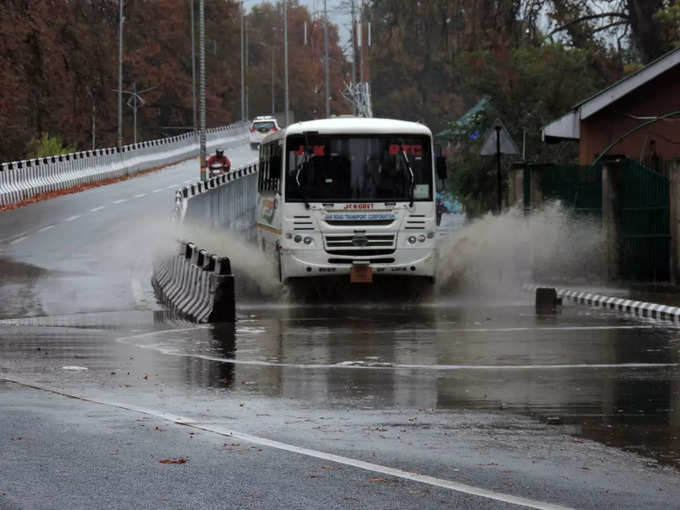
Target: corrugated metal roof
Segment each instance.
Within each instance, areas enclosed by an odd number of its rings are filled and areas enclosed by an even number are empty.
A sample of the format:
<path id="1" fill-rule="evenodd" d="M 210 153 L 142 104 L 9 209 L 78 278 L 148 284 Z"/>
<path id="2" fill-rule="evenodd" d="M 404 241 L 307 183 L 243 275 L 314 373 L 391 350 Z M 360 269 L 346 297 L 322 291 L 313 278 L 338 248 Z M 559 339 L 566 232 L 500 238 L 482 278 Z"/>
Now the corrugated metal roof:
<path id="1" fill-rule="evenodd" d="M 575 105 L 570 112 L 542 127 L 541 131 L 544 142 L 547 138 L 558 139 L 579 139 L 578 123 L 607 107 L 639 87 L 647 83 L 680 64 L 680 48 L 676 48 L 658 58 L 644 67 L 601 90 Z"/>

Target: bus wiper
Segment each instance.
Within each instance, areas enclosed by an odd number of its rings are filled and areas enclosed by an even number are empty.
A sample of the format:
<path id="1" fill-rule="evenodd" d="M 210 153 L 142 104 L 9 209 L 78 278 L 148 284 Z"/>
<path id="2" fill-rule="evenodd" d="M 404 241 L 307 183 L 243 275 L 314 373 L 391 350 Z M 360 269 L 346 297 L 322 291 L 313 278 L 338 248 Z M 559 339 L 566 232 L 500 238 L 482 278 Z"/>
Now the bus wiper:
<path id="1" fill-rule="evenodd" d="M 305 151 L 305 156 L 301 162 L 297 166 L 297 170 L 295 179 L 299 189 L 300 189 L 306 210 L 307 209 L 311 208 L 306 195 L 306 188 L 301 185 L 299 178 L 301 172 L 308 162 L 308 157 Z"/>
<path id="2" fill-rule="evenodd" d="M 411 179 L 410 194 L 410 203 L 409 207 L 413 207 L 414 203 L 414 198 L 415 176 L 413 170 L 410 164 L 409 160 L 403 147 L 403 142 L 402 145 L 402 149 L 401 153 L 404 159 L 406 165 L 409 171 Z"/>
<path id="3" fill-rule="evenodd" d="M 306 187 L 301 184 L 299 179 L 301 171 L 304 169 L 307 170 L 309 166 L 310 156 L 310 149 L 308 136 L 308 132 L 304 132 L 304 152 L 302 160 L 298 165 L 296 169 L 296 182 L 301 192 L 305 207 L 305 209 L 309 209 L 310 205 L 308 201 L 306 191 Z"/>

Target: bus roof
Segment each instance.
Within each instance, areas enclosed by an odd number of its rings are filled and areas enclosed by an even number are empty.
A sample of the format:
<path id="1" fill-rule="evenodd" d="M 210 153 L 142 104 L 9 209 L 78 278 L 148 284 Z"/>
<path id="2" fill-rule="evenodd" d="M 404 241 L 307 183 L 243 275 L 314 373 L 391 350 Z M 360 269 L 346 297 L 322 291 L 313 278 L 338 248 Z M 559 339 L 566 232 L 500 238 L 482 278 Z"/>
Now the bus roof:
<path id="1" fill-rule="evenodd" d="M 431 130 L 421 123 L 391 119 L 371 118 L 344 116 L 331 118 L 306 121 L 293 124 L 279 132 L 268 136 L 263 142 L 277 138 L 284 138 L 289 135 L 300 134 L 305 132 L 314 131 L 320 134 L 387 134 L 432 135 Z"/>

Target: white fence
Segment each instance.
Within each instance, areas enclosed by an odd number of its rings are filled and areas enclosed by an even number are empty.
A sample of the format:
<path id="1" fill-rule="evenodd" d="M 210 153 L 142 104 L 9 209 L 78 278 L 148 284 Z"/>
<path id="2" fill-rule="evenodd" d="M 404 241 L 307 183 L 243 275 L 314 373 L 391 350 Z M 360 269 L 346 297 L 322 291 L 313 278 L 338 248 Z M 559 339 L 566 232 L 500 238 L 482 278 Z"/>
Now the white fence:
<path id="1" fill-rule="evenodd" d="M 197 133 L 187 133 L 168 138 L 119 147 L 78 152 L 71 154 L 4 163 L 0 163 L 0 206 L 14 204 L 43 193 L 66 189 L 103 180 L 136 174 L 140 171 L 176 163 L 199 155 L 199 142 Z M 248 133 L 247 124 L 240 122 L 229 126 L 207 130 L 207 142 L 209 149 L 218 146 L 229 148 L 242 144 Z"/>
<path id="2" fill-rule="evenodd" d="M 245 238 L 249 238 L 254 231 L 257 200 L 257 164 L 254 163 L 211 179 L 186 186 L 176 191 L 176 209 L 180 220 L 194 225 L 198 225 L 218 231 L 230 231 L 236 233 Z"/>

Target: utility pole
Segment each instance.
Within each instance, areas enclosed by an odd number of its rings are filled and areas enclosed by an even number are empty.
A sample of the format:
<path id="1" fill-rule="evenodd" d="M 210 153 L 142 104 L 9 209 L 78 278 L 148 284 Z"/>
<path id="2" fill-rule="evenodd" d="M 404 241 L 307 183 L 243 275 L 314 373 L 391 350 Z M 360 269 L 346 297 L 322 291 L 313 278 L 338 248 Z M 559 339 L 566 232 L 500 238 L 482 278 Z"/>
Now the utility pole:
<path id="1" fill-rule="evenodd" d="M 330 117 L 330 89 L 329 66 L 328 41 L 328 23 L 327 4 L 327 0 L 324 0 L 324 50 L 325 58 L 324 56 L 325 86 L 325 104 L 326 118 Z"/>
<path id="2" fill-rule="evenodd" d="M 207 179 L 206 172 L 206 115 L 205 64 L 205 25 L 204 0 L 200 0 L 199 7 L 199 35 L 200 83 L 200 149 L 200 178 L 203 182 Z"/>
<path id="3" fill-rule="evenodd" d="M 244 77 L 245 111 L 245 117 L 247 120 L 250 116 L 249 111 L 248 85 L 247 76 L 249 64 L 249 50 L 248 37 L 247 22 L 244 22 L 245 56 L 245 72 Z"/>
<path id="4" fill-rule="evenodd" d="M 272 116 L 276 115 L 275 114 L 275 77 L 274 68 L 275 70 L 274 63 L 275 63 L 274 56 L 275 52 L 274 51 L 274 44 L 272 43 L 270 48 L 271 52 L 271 88 L 272 110 Z"/>
<path id="5" fill-rule="evenodd" d="M 194 0 L 190 0 L 190 11 L 191 9 L 190 19 L 191 24 L 192 66 L 192 124 L 194 132 L 198 129 L 197 119 L 196 88 L 196 73 L 195 50 L 195 32 L 194 9 Z"/>
<path id="6" fill-rule="evenodd" d="M 119 147 L 123 145 L 122 124 L 122 98 L 123 94 L 122 87 L 123 57 L 123 29 L 124 25 L 123 4 L 123 0 L 119 0 L 119 57 L 118 96 L 118 137 L 117 144 Z"/>
<path id="7" fill-rule="evenodd" d="M 131 99 L 133 104 L 132 106 L 133 112 L 133 121 L 134 131 L 133 143 L 136 144 L 137 142 L 137 112 L 139 104 L 138 103 L 138 98 L 136 86 L 136 82 L 133 82 L 133 86 Z"/>
<path id="8" fill-rule="evenodd" d="M 244 36 L 245 21 L 244 14 L 244 3 L 243 1 L 240 2 L 241 18 L 241 28 L 240 26 L 241 34 L 240 40 L 241 46 L 241 120 L 245 121 L 246 117 L 245 116 L 245 56 L 244 49 L 245 51 Z"/>
<path id="9" fill-rule="evenodd" d="M 352 87 L 356 82 L 356 49 L 355 16 L 355 0 L 351 0 L 351 33 L 352 55 Z"/>
<path id="10" fill-rule="evenodd" d="M 283 0 L 284 4 L 283 10 L 284 24 L 284 69 L 285 91 L 285 98 L 284 102 L 285 114 L 285 121 L 287 127 L 289 124 L 289 95 L 288 72 L 288 29 L 287 10 L 287 6 L 288 0 Z"/>
<path id="11" fill-rule="evenodd" d="M 92 109 L 92 150 L 95 150 L 96 146 L 96 105 L 93 104 Z"/>

